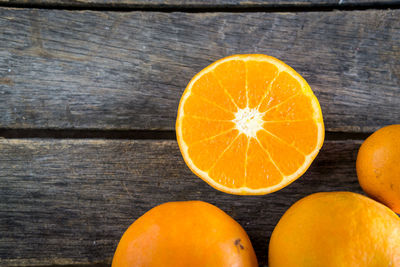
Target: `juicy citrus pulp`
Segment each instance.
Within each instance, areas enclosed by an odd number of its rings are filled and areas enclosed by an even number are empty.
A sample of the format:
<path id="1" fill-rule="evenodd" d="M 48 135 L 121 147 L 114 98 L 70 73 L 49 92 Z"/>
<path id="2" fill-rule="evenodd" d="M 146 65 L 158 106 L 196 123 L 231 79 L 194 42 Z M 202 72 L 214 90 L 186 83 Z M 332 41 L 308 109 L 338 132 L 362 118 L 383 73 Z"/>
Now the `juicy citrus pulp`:
<path id="1" fill-rule="evenodd" d="M 304 173 L 318 153 L 324 138 L 324 128 L 321 110 L 318 101 L 307 83 L 297 72 L 281 61 L 267 55 L 235 55 L 217 61 L 201 71 L 191 80 L 181 98 L 176 124 L 177 140 L 185 161 L 193 172 L 216 189 L 233 194 L 265 194 L 276 191 L 292 182 Z"/>

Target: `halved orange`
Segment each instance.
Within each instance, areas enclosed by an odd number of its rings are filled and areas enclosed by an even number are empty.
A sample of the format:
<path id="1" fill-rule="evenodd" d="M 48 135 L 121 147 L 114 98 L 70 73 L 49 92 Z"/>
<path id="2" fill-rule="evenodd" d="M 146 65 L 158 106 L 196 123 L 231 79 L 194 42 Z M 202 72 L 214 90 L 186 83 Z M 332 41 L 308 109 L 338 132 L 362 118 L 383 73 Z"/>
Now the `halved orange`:
<path id="1" fill-rule="evenodd" d="M 264 194 L 276 191 L 286 186 L 301 176 L 308 168 L 320 150 L 324 139 L 324 125 L 319 103 L 306 81 L 293 69 L 278 59 L 266 55 L 251 54 L 247 55 L 235 55 L 218 60 L 198 73 L 189 83 L 180 100 L 176 124 L 177 141 L 186 164 L 194 173 L 213 187 L 226 193 L 247 195 Z"/>

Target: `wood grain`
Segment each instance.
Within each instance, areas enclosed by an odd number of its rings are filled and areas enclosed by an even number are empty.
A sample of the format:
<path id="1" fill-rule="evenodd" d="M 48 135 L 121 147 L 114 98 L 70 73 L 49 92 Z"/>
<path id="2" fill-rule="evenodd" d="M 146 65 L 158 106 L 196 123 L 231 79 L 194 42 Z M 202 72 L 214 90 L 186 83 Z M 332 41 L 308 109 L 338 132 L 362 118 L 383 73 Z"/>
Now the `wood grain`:
<path id="1" fill-rule="evenodd" d="M 28 128 L 55 129 L 150 129 L 173 130 L 179 99 L 186 85 L 193 75 L 215 60 L 228 55 L 239 53 L 265 53 L 284 60 L 308 80 L 320 101 L 328 131 L 344 131 L 369 132 L 388 124 L 398 123 L 400 115 L 400 10 L 373 11 L 289 13 L 198 13 L 108 12 L 12 9 L 0 8 L 0 128 L 24 129 Z"/>
<path id="2" fill-rule="evenodd" d="M 355 158 L 360 142 L 350 141 L 328 141 L 306 174 L 289 186 L 273 194 L 262 196 L 238 196 L 226 194 L 213 189 L 191 172 L 184 163 L 175 141 L 169 140 L 165 141 L 145 140 L 136 141 L 124 140 L 90 140 L 0 139 L 0 266 L 22 266 L 60 264 L 64 265 L 98 263 L 109 264 L 119 239 L 124 231 L 135 219 L 154 206 L 167 201 L 192 200 L 203 200 L 216 205 L 225 211 L 241 224 L 249 234 L 261 265 L 265 265 L 268 241 L 274 227 L 287 208 L 302 197 L 315 192 L 339 190 L 361 192 L 355 173 Z"/>
<path id="3" fill-rule="evenodd" d="M 186 7 L 259 7 L 279 7 L 294 6 L 301 7 L 326 6 L 328 5 L 333 7 L 335 6 L 362 5 L 366 4 L 381 5 L 388 5 L 400 3 L 398 0 L 317 0 L 252 0 L 248 1 L 244 0 L 67 0 L 60 1 L 62 0 L 0 0 L 0 4 L 19 5 L 51 6 L 62 7 L 112 7 L 125 8 L 158 7 L 175 7 L 179 8 Z"/>

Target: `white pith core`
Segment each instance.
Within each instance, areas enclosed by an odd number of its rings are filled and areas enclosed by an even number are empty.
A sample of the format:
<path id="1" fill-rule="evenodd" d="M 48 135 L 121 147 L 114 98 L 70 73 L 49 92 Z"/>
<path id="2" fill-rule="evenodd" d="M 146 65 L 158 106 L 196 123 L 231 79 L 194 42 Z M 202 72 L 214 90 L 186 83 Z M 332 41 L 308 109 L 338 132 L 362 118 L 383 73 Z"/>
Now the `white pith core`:
<path id="1" fill-rule="evenodd" d="M 255 138 L 257 134 L 258 131 L 261 130 L 264 122 L 262 118 L 262 113 L 261 113 L 255 108 L 251 109 L 247 107 L 243 109 L 239 109 L 235 114 L 235 118 L 233 121 L 235 124 L 240 133 L 244 133 L 246 136 Z"/>

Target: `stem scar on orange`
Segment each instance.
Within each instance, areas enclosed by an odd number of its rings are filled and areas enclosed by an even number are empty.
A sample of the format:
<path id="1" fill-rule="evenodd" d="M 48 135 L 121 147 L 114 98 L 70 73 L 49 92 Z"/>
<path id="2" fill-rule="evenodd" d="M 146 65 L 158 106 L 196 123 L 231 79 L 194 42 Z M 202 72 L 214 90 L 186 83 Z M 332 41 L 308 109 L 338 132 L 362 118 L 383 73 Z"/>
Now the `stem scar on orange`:
<path id="1" fill-rule="evenodd" d="M 154 208 L 147 212 L 133 223 L 122 236 L 113 258 L 112 267 L 158 267 L 162 266 L 167 267 L 205 266 L 212 267 L 254 267 L 258 266 L 256 256 L 250 241 L 245 231 L 239 224 L 223 211 L 208 203 L 200 201 L 167 202 Z"/>
<path id="2" fill-rule="evenodd" d="M 321 148 L 324 138 L 324 127 L 321 109 L 318 101 L 307 82 L 293 69 L 278 59 L 266 55 L 250 54 L 248 55 L 236 55 L 224 58 L 215 62 L 201 71 L 190 81 L 181 98 L 176 123 L 177 141 L 186 164 L 194 173 L 213 187 L 226 193 L 248 195 L 267 194 L 283 188 L 301 176 L 309 167 Z"/>

